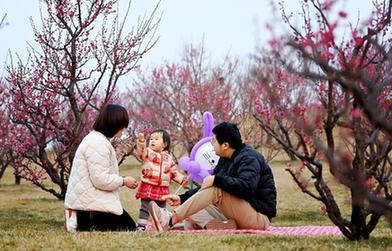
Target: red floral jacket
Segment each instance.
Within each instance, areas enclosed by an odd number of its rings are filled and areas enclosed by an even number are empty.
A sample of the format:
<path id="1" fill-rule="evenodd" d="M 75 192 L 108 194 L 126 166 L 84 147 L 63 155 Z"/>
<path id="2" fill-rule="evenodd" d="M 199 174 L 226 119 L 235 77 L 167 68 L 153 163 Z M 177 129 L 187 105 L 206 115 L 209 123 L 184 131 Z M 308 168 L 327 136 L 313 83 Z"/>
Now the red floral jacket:
<path id="1" fill-rule="evenodd" d="M 156 186 L 169 186 L 170 182 L 174 181 L 180 184 L 184 181 L 185 176 L 178 172 L 177 167 L 173 159 L 170 154 L 166 151 L 160 152 L 155 152 L 150 148 L 146 147 L 146 142 L 138 141 L 137 146 L 137 153 L 140 158 L 143 162 L 141 180 L 142 182 Z"/>

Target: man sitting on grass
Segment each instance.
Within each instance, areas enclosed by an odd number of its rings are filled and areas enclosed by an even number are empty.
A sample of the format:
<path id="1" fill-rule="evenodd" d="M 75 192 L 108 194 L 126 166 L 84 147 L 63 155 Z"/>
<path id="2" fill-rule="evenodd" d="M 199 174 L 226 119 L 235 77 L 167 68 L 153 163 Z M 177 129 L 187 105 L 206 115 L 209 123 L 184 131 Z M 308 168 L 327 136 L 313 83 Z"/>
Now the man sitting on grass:
<path id="1" fill-rule="evenodd" d="M 151 216 L 153 228 L 159 231 L 166 231 L 178 223 L 186 219 L 194 227 L 210 229 L 235 228 L 244 229 L 260 229 L 265 230 L 270 224 L 271 220 L 276 214 L 276 190 L 273 175 L 263 156 L 250 146 L 242 143 L 240 132 L 235 124 L 225 122 L 214 127 L 212 143 L 216 154 L 220 157 L 219 161 L 212 174 L 204 179 L 200 189 L 190 190 L 181 195 L 170 194 L 162 197 L 172 206 L 182 205 L 175 209 L 173 215 L 153 202 L 149 203 L 149 212 Z"/>

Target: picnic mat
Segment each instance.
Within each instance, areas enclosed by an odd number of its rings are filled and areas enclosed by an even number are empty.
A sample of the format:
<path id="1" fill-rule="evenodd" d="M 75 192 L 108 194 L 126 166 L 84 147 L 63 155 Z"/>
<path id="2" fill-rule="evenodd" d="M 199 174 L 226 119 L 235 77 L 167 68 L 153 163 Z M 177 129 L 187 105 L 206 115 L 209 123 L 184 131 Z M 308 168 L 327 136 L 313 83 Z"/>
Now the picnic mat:
<path id="1" fill-rule="evenodd" d="M 340 236 L 341 232 L 338 227 L 334 226 L 293 226 L 287 227 L 271 226 L 267 230 L 249 229 L 231 229 L 209 230 L 171 230 L 168 232 L 175 233 L 214 233 L 237 234 L 253 234 L 274 235 L 285 235 L 306 236 L 310 236 L 331 235 Z"/>

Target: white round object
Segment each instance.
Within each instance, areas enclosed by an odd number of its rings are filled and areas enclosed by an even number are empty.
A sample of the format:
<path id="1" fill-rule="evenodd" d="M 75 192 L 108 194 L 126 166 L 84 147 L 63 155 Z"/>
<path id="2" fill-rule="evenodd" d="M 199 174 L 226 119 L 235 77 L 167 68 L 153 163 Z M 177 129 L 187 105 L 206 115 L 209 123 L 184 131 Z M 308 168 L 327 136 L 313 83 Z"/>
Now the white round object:
<path id="1" fill-rule="evenodd" d="M 195 161 L 197 161 L 200 165 L 201 169 L 208 170 L 209 170 L 213 169 L 216 165 L 220 157 L 216 155 L 210 142 L 206 142 L 199 147 L 195 155 Z"/>

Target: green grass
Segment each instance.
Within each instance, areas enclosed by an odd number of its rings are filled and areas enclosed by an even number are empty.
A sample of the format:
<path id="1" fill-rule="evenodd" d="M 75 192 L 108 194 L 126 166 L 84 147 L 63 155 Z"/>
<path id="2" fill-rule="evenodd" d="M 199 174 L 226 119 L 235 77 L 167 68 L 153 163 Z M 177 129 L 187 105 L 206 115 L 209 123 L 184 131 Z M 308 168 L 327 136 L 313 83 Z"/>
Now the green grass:
<path id="1" fill-rule="evenodd" d="M 329 236 L 307 237 L 291 236 L 270 236 L 243 234 L 230 235 L 226 234 L 188 234 L 146 233 L 102 233 L 98 232 L 69 234 L 64 231 L 63 202 L 24 181 L 19 186 L 13 185 L 13 178 L 9 169 L 0 182 L 0 250 L 151 250 L 382 250 L 392 250 L 392 232 L 384 218 L 373 232 L 369 241 L 354 242 L 348 241 L 343 237 Z M 279 226 L 314 225 L 332 225 L 329 219 L 319 211 L 320 203 L 300 192 L 288 174 L 284 171 L 285 163 L 272 163 L 278 190 L 278 216 L 274 219 L 273 224 Z M 123 188 L 120 192 L 123 206 L 136 221 L 140 202 L 134 198 L 134 191 Z M 337 199 L 345 213 L 349 214 L 349 206 L 347 202 L 347 190 L 330 180 L 331 184 L 338 195 Z M 121 171 L 122 175 L 127 174 L 138 176 L 138 169 L 134 166 L 127 165 Z"/>

